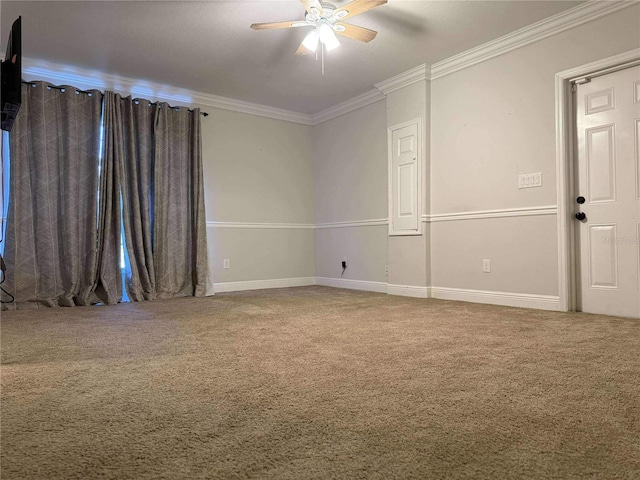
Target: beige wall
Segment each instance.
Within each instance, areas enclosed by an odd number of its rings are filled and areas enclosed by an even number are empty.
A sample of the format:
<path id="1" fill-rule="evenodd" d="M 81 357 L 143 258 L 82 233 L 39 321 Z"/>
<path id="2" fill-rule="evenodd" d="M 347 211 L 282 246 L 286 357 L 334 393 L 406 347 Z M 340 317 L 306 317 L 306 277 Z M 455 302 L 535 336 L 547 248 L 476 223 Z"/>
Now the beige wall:
<path id="1" fill-rule="evenodd" d="M 320 277 L 335 278 L 342 278 L 350 280 L 360 280 L 386 283 L 385 268 L 387 261 L 387 225 L 378 225 L 376 226 L 366 226 L 317 229 L 315 235 L 315 255 L 316 275 Z M 346 256 L 348 267 L 342 276 L 341 262 Z"/>
<path id="2" fill-rule="evenodd" d="M 556 205 L 555 150 L 555 73 L 639 47 L 640 43 L 640 4 L 618 12 L 433 81 L 431 87 L 432 124 L 431 175 L 431 213 L 435 214 L 494 209 Z M 557 232 L 555 216 L 437 222 L 432 224 L 432 284 L 436 286 L 537 294 L 558 295 Z M 518 174 L 543 172 L 543 187 L 519 190 L 517 180 Z M 482 258 L 489 258 L 492 263 L 492 274 L 482 274 Z"/>
<path id="3" fill-rule="evenodd" d="M 388 218 L 388 174 L 387 127 L 419 118 L 423 120 L 425 145 L 423 164 L 423 187 L 422 206 L 423 212 L 428 212 L 429 134 L 429 81 L 421 81 L 390 93 L 385 99 L 313 127 L 316 224 Z M 388 225 L 322 228 L 316 231 L 316 276 L 380 282 L 402 285 L 426 287 L 429 281 L 429 228 L 423 224 L 423 235 L 388 237 Z M 346 256 L 348 267 L 343 276 L 339 264 Z M 390 273 L 385 277 L 385 265 Z"/>
<path id="4" fill-rule="evenodd" d="M 388 217 L 387 206 L 386 106 L 383 100 L 314 126 L 312 130 L 316 213 L 315 220 L 317 224 L 382 219 Z M 316 276 L 368 281 L 387 282 L 384 270 L 387 263 L 387 225 L 317 228 L 315 235 L 315 254 Z M 347 256 L 347 269 L 341 278 L 341 261 Z"/>
<path id="5" fill-rule="evenodd" d="M 387 114 L 387 126 L 391 127 L 409 121 L 420 118 L 423 124 L 423 130 L 422 134 L 424 147 L 422 154 L 422 213 L 428 213 L 429 172 L 430 144 L 430 81 L 423 80 L 390 93 L 386 96 Z M 429 249 L 430 242 L 428 225 L 422 223 L 422 235 L 416 236 L 390 236 L 388 242 L 388 259 L 389 271 L 388 282 L 393 285 L 428 287 L 430 279 L 430 272 Z"/>
<path id="6" fill-rule="evenodd" d="M 386 114 L 384 101 L 379 101 L 354 111 L 322 123 L 312 127 L 313 147 L 313 170 L 315 189 L 315 219 L 316 223 L 364 220 L 386 218 L 388 214 L 387 208 Z"/>
<path id="7" fill-rule="evenodd" d="M 202 120 L 203 156 L 206 190 L 205 198 L 208 221 L 240 222 L 314 223 L 314 207 L 311 127 L 304 125 L 226 110 L 203 107 L 210 115 Z"/>
<path id="8" fill-rule="evenodd" d="M 312 127 L 219 110 L 203 122 L 207 212 L 209 221 L 325 224 L 379 219 L 388 217 L 387 152 L 387 127 L 420 117 L 424 120 L 426 150 L 423 175 L 423 214 L 433 214 L 556 205 L 555 166 L 555 106 L 554 77 L 557 72 L 640 46 L 638 5 L 613 14 L 438 79 L 419 82 L 388 94 L 386 99 Z M 388 237 L 386 225 L 296 229 L 253 229 L 209 228 L 213 275 L 216 282 L 316 276 L 424 287 L 428 286 L 547 295 L 558 295 L 557 227 L 555 215 L 425 222 L 423 236 Z M 518 190 L 517 175 L 542 171 L 543 187 Z M 482 273 L 483 258 L 491 259 L 492 273 Z M 222 270 L 222 258 L 231 258 L 231 270 Z M 348 269 L 342 278 L 340 263 L 347 256 Z"/>
<path id="9" fill-rule="evenodd" d="M 316 222 L 321 223 L 387 217 L 386 154 L 386 128 L 421 116 L 425 121 L 426 154 L 423 190 L 423 214 L 437 214 L 556 205 L 555 165 L 555 74 L 560 71 L 638 47 L 640 43 L 638 20 L 640 5 L 613 14 L 430 82 L 419 82 L 389 94 L 383 101 L 313 127 Z M 428 286 L 547 295 L 558 295 L 557 228 L 555 215 L 528 216 L 424 223 L 424 236 L 387 237 L 388 283 L 396 285 Z M 316 275 L 340 278 L 339 263 L 345 255 L 355 270 L 347 270 L 344 277 L 382 282 L 379 272 L 383 263 L 385 227 L 316 230 Z M 543 172 L 542 188 L 518 189 L 518 174 Z M 491 259 L 492 273 L 482 273 L 483 258 Z M 364 188 L 361 181 L 379 188 Z"/>
<path id="10" fill-rule="evenodd" d="M 558 273 L 556 219 L 554 215 L 539 216 L 480 219 L 432 223 L 432 286 L 464 289 L 546 295 L 558 295 Z M 491 273 L 482 273 L 482 259 L 491 259 Z"/>
<path id="11" fill-rule="evenodd" d="M 246 228 L 207 228 L 211 272 L 214 283 L 310 277 L 315 276 L 314 253 L 314 229 L 278 229 Z M 230 269 L 223 269 L 223 258 L 230 259 Z"/>
<path id="12" fill-rule="evenodd" d="M 201 107 L 210 114 L 202 120 L 203 160 L 210 270 L 215 283 L 288 278 L 311 277 L 315 276 L 313 230 L 294 228 L 233 228 L 216 226 L 211 222 L 298 224 L 314 224 L 314 196 L 311 127 L 273 119 L 208 107 Z M 230 259 L 230 269 L 223 269 L 223 259 Z"/>
<path id="13" fill-rule="evenodd" d="M 640 45 L 640 14 L 638 5 L 599 19 L 438 79 L 432 80 L 432 213 L 441 213 L 539 205 L 556 204 L 555 151 L 555 73 L 636 48 Z M 543 188 L 518 190 L 518 173 L 543 172 Z"/>
<path id="14" fill-rule="evenodd" d="M 423 117 L 426 149 L 423 176 L 423 214 L 437 214 L 556 205 L 555 112 L 554 76 L 557 72 L 640 47 L 640 8 L 639 4 L 432 81 L 421 81 L 388 94 L 387 98 L 313 127 L 205 106 L 210 115 L 202 120 L 203 152 L 210 266 L 215 283 L 319 276 L 340 278 L 342 258 L 348 258 L 348 268 L 342 278 L 420 287 L 428 286 L 547 295 L 558 294 L 557 231 L 555 215 L 445 221 L 423 224 L 423 236 L 387 237 L 387 225 L 312 228 L 308 225 L 383 219 L 388 217 L 387 127 Z M 518 190 L 517 179 L 519 173 L 543 172 L 543 187 Z M 215 226 L 215 222 L 292 224 L 290 228 L 234 228 Z M 491 259 L 492 273 L 482 274 L 482 258 Z M 222 260 L 228 257 L 232 268 L 222 269 Z"/>

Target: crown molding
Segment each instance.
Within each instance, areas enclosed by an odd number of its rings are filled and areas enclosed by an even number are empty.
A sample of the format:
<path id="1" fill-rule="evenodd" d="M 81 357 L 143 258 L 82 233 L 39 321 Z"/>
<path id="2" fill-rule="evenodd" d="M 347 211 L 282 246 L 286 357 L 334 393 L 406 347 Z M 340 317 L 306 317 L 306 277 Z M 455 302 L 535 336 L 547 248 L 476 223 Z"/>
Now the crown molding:
<path id="1" fill-rule="evenodd" d="M 197 92 L 194 92 L 193 98 L 195 103 L 222 109 L 249 114 L 306 125 L 313 125 L 312 116 L 306 114 L 264 105 L 239 100 L 215 95 Z"/>
<path id="2" fill-rule="evenodd" d="M 429 79 L 429 67 L 425 64 L 423 64 L 383 81 L 374 84 L 375 88 L 385 95 L 386 95 L 400 89 L 422 80 Z"/>
<path id="3" fill-rule="evenodd" d="M 166 101 L 178 105 L 188 106 L 199 105 L 254 115 L 306 125 L 316 125 L 381 100 L 388 94 L 422 80 L 433 80 L 463 69 L 623 9 L 639 3 L 634 1 L 608 1 L 594 0 L 538 22 L 429 66 L 423 64 L 390 78 L 374 84 L 374 89 L 334 106 L 311 115 L 211 94 L 81 68 L 47 61 L 23 57 L 23 77 L 28 80 L 42 80 L 58 84 L 70 84 L 82 89 L 111 89 L 123 94 L 138 96 L 154 101 Z"/>
<path id="4" fill-rule="evenodd" d="M 433 80 L 463 69 L 543 39 L 570 29 L 591 21 L 637 4 L 635 1 L 604 1 L 596 0 L 581 5 L 525 27 L 492 41 L 483 44 L 443 60 L 432 65 L 430 79 Z"/>
<path id="5" fill-rule="evenodd" d="M 329 108 L 312 115 L 312 125 L 316 125 L 358 109 L 384 99 L 385 95 L 375 88 L 369 91 Z"/>
<path id="6" fill-rule="evenodd" d="M 640 48 L 636 48 L 628 51 L 599 60 L 563 71 L 556 74 L 556 79 L 562 81 L 573 81 L 586 75 L 616 66 L 624 66 L 623 64 L 636 61 L 640 58 Z"/>
<path id="7" fill-rule="evenodd" d="M 27 80 L 42 80 L 57 84 L 69 84 L 82 89 L 109 89 L 122 94 L 137 96 L 153 101 L 164 101 L 171 102 L 176 105 L 190 106 L 194 104 L 249 114 L 307 125 L 312 125 L 312 116 L 301 113 L 215 95 L 141 80 L 47 61 L 23 57 L 22 62 L 23 77 Z"/>
<path id="8" fill-rule="evenodd" d="M 482 62 L 572 28 L 639 3 L 634 1 L 610 1 L 594 0 L 520 29 L 501 37 L 436 63 L 431 66 L 423 64 L 390 78 L 374 84 L 375 89 L 311 116 L 313 126 L 357 109 L 384 98 L 388 94 L 422 80 L 433 80 Z"/>

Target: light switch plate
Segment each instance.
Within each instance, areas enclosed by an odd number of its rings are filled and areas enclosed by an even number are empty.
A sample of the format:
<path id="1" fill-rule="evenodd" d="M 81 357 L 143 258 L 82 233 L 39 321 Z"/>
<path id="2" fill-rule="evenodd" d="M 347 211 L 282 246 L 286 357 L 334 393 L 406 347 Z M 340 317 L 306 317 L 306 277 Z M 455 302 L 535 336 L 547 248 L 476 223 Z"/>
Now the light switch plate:
<path id="1" fill-rule="evenodd" d="M 542 187 L 542 175 L 541 171 L 536 173 L 524 174 L 519 175 L 519 189 L 538 187 Z"/>

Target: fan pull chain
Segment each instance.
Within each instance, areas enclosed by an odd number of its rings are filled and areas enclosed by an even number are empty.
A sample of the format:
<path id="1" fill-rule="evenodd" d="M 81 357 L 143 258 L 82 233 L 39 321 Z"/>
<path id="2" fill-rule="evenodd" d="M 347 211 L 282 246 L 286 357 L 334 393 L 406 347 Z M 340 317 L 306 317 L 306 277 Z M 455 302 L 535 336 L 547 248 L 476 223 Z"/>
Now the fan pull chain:
<path id="1" fill-rule="evenodd" d="M 325 72 L 324 63 L 324 44 L 321 43 L 321 72 L 323 77 L 324 75 L 324 70 Z"/>

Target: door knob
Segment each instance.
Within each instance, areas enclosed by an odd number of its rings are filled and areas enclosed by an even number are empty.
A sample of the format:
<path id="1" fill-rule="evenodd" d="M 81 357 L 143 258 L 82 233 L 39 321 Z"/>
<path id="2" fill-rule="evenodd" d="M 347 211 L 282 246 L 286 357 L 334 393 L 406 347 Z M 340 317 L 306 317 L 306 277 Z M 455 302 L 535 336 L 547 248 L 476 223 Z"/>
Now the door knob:
<path id="1" fill-rule="evenodd" d="M 582 196 L 578 196 L 576 200 L 577 203 L 580 204 L 584 204 L 585 202 L 585 198 Z"/>
<path id="2" fill-rule="evenodd" d="M 586 219 L 586 214 L 582 212 L 579 212 L 575 214 L 575 218 L 580 221 L 582 221 Z"/>

